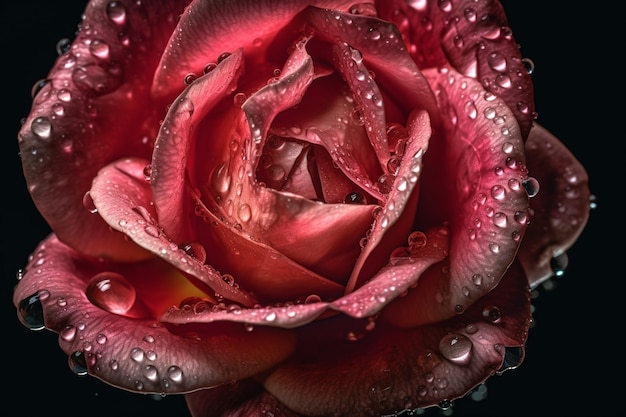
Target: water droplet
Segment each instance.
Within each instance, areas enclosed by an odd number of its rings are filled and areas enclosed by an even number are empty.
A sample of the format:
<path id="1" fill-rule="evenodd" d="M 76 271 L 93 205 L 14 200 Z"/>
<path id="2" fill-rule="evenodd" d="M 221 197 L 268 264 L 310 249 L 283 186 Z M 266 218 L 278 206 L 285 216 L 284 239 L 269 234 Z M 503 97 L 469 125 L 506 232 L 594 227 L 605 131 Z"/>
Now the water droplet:
<path id="1" fill-rule="evenodd" d="M 36 95 L 42 90 L 44 86 L 48 84 L 49 80 L 45 79 L 41 79 L 36 82 L 35 83 L 31 89 L 31 98 L 35 98 Z"/>
<path id="2" fill-rule="evenodd" d="M 252 214 L 250 205 L 249 205 L 245 203 L 240 205 L 238 209 L 237 214 L 240 220 L 245 223 L 246 222 L 250 221 Z"/>
<path id="3" fill-rule="evenodd" d="M 479 287 L 483 284 L 482 283 L 483 278 L 481 274 L 473 274 L 472 277 L 472 282 L 473 282 L 475 286 Z"/>
<path id="4" fill-rule="evenodd" d="M 77 333 L 77 329 L 75 326 L 71 325 L 67 325 L 59 334 L 60 337 L 64 340 L 68 342 L 72 342 L 74 339 Z"/>
<path id="5" fill-rule="evenodd" d="M 183 373 L 181 369 L 177 366 L 170 366 L 167 371 L 168 375 L 168 376 L 172 381 L 176 383 L 180 383 L 181 382 L 183 377 Z"/>
<path id="6" fill-rule="evenodd" d="M 473 346 L 471 340 L 464 336 L 459 334 L 451 334 L 444 335 L 439 344 L 439 350 L 443 357 L 457 364 L 466 364 L 469 362 Z"/>
<path id="7" fill-rule="evenodd" d="M 564 252 L 552 258 L 550 262 L 551 268 L 555 276 L 560 276 L 564 275 L 566 269 L 569 261 L 567 253 Z"/>
<path id="8" fill-rule="evenodd" d="M 505 56 L 497 52 L 489 54 L 487 61 L 490 68 L 495 71 L 502 72 L 506 71 L 507 65 Z"/>
<path id="9" fill-rule="evenodd" d="M 45 329 L 43 313 L 43 308 L 41 302 L 41 296 L 39 292 L 37 292 L 20 301 L 18 309 L 20 321 L 27 327 L 32 330 L 40 330 Z"/>
<path id="10" fill-rule="evenodd" d="M 490 306 L 483 309 L 482 314 L 483 318 L 489 322 L 493 323 L 497 323 L 500 321 L 501 317 L 501 313 L 499 309 L 494 306 Z"/>
<path id="11" fill-rule="evenodd" d="M 145 355 L 144 351 L 140 348 L 136 348 L 138 347 L 132 349 L 129 355 L 129 356 L 133 361 L 138 362 L 142 362 L 144 359 Z"/>
<path id="12" fill-rule="evenodd" d="M 522 181 L 522 184 L 528 194 L 529 197 L 534 197 L 539 191 L 539 187 L 540 189 L 539 183 L 536 179 L 532 177 L 529 177 Z"/>
<path id="13" fill-rule="evenodd" d="M 31 125 L 31 129 L 34 134 L 39 137 L 43 139 L 50 139 L 52 125 L 49 119 L 45 117 L 37 117 L 32 121 Z"/>
<path id="14" fill-rule="evenodd" d="M 121 2 L 117 1 L 112 1 L 107 4 L 106 11 L 108 18 L 115 23 L 119 25 L 123 25 L 126 21 L 126 10 L 124 6 Z"/>
<path id="15" fill-rule="evenodd" d="M 189 73 L 184 77 L 183 81 L 185 85 L 188 85 L 194 82 L 198 77 L 195 73 Z"/>
<path id="16" fill-rule="evenodd" d="M 63 55 L 65 53 L 70 50 L 71 44 L 71 40 L 68 38 L 62 38 L 57 42 L 56 47 L 56 51 L 59 56 Z"/>
<path id="17" fill-rule="evenodd" d="M 534 71 L 535 65 L 533 61 L 529 58 L 524 58 L 521 60 L 528 74 L 532 74 Z"/>
<path id="18" fill-rule="evenodd" d="M 206 251 L 203 245 L 197 242 L 190 242 L 188 243 L 183 243 L 179 245 L 179 248 L 183 250 L 186 254 L 197 260 L 198 262 L 203 263 L 205 262 L 207 257 L 206 255 Z"/>
<path id="19" fill-rule="evenodd" d="M 80 375 L 85 375 L 88 373 L 86 361 L 84 352 L 80 351 L 75 351 L 70 355 L 68 359 L 68 363 L 70 368 L 75 374 Z"/>
<path id="20" fill-rule="evenodd" d="M 94 276 L 91 280 L 86 290 L 87 298 L 95 305 L 105 310 L 115 314 L 125 314 L 134 304 L 136 297 L 136 291 L 132 284 L 123 276 L 117 273 L 111 272 L 103 272 Z"/>
<path id="21" fill-rule="evenodd" d="M 147 365 L 144 369 L 144 376 L 149 380 L 153 382 L 157 380 L 158 378 L 158 371 L 156 367 L 152 365 Z"/>
<path id="22" fill-rule="evenodd" d="M 366 200 L 363 194 L 356 192 L 351 192 L 345 197 L 344 202 L 348 204 L 365 204 Z"/>
<path id="23" fill-rule="evenodd" d="M 308 296 L 307 297 L 305 300 L 305 304 L 310 304 L 314 303 L 321 302 L 321 297 L 320 297 L 317 295 L 313 294 Z"/>
<path id="24" fill-rule="evenodd" d="M 499 200 L 500 200 L 504 199 L 505 195 L 505 188 L 499 185 L 494 185 L 491 189 L 491 195 L 494 199 Z"/>
<path id="25" fill-rule="evenodd" d="M 498 212 L 494 214 L 493 218 L 493 222 L 495 226 L 502 228 L 506 227 L 508 222 L 506 214 L 502 212 Z"/>
<path id="26" fill-rule="evenodd" d="M 108 59 L 110 55 L 110 50 L 109 46 L 105 41 L 96 39 L 91 42 L 89 46 L 89 50 L 92 55 L 102 60 Z"/>
<path id="27" fill-rule="evenodd" d="M 83 205 L 90 213 L 94 214 L 98 211 L 91 196 L 89 191 L 87 191 L 83 197 L 82 201 Z"/>

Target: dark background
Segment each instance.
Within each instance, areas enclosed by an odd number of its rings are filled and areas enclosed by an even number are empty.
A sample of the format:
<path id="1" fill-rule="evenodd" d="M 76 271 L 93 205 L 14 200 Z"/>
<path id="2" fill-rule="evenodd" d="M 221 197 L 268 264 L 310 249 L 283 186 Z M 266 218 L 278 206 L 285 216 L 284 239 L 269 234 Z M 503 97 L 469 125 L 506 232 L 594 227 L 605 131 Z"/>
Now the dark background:
<path id="1" fill-rule="evenodd" d="M 538 121 L 563 140 L 588 170 L 591 188 L 598 203 L 581 238 L 569 252 L 570 262 L 565 275 L 557 280 L 556 290 L 542 292 L 534 303 L 536 325 L 530 332 L 525 361 L 520 368 L 488 381 L 488 398 L 480 402 L 465 399 L 454 404 L 453 415 L 512 416 L 615 416 L 624 414 L 624 299 L 624 187 L 624 5 L 620 2 L 589 4 L 581 7 L 572 2 L 521 1 L 509 0 L 504 3 L 515 38 L 521 46 L 522 54 L 534 61 Z M 19 323 L 11 298 L 17 270 L 25 265 L 26 258 L 49 230 L 30 200 L 22 175 L 16 137 L 22 119 L 29 111 L 33 83 L 46 76 L 56 57 L 55 45 L 60 38 L 73 38 L 85 3 L 81 1 L 67 2 L 19 2 L 2 2 L 2 63 L 5 85 L 2 89 L 3 169 L 3 232 L 2 263 L 4 282 L 0 304 L 4 313 L 3 416 L 189 416 L 182 396 L 170 396 L 157 400 L 150 396 L 129 393 L 109 387 L 95 378 L 75 376 L 69 369 L 66 356 L 57 345 L 56 335 L 47 331 L 33 333 Z M 438 415 L 432 409 L 426 415 Z"/>

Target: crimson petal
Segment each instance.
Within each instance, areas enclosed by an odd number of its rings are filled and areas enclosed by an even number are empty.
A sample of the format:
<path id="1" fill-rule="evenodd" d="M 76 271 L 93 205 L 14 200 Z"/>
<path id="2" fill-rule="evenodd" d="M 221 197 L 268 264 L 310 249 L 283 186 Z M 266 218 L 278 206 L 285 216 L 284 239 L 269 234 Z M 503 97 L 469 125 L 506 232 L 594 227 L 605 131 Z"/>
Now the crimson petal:
<path id="1" fill-rule="evenodd" d="M 447 248 L 447 233 L 441 233 L 439 228 L 428 232 L 424 246 L 415 251 L 412 257 L 403 259 L 396 259 L 382 269 L 367 283 L 353 292 L 332 302 L 324 302 L 319 300 L 302 304 L 288 303 L 278 306 L 270 306 L 245 309 L 235 306 L 228 306 L 220 310 L 193 309 L 172 307 L 160 318 L 163 322 L 176 324 L 195 323 L 207 323 L 219 321 L 234 321 L 256 326 L 268 326 L 288 328 L 299 328 L 332 311 L 339 312 L 354 318 L 371 317 L 381 312 L 383 308 L 415 286 L 422 275 L 431 265 L 444 259 Z"/>
<path id="2" fill-rule="evenodd" d="M 47 82 L 34 99 L 31 111 L 19 133 L 19 143 L 25 177 L 34 202 L 52 229 L 64 242 L 87 253 L 127 260 L 145 258 L 148 254 L 136 246 L 125 241 L 122 235 L 110 232 L 106 223 L 89 212 L 83 204 L 83 199 L 98 168 L 122 156 L 149 156 L 152 148 L 145 138 L 154 138 L 161 114 L 166 102 L 157 102 L 155 107 L 148 105 L 150 82 L 141 82 L 157 65 L 154 52 L 162 50 L 172 29 L 174 18 L 185 6 L 181 1 L 149 2 L 138 3 L 131 1 L 114 2 L 101 0 L 89 2 L 79 32 L 70 49 L 59 57 L 47 78 Z"/>
<path id="3" fill-rule="evenodd" d="M 156 216 L 151 204 L 152 198 L 150 184 L 145 180 L 143 172 L 147 161 L 129 159 L 116 162 L 103 168 L 93 182 L 91 193 L 98 211 L 111 227 L 124 233 L 140 246 L 159 256 L 186 273 L 197 278 L 221 296 L 248 306 L 253 305 L 256 301 L 252 295 L 244 292 L 225 280 L 223 276 L 212 267 L 201 263 L 168 237 L 155 220 Z"/>
<path id="4" fill-rule="evenodd" d="M 376 417 L 435 405 L 444 400 L 452 401 L 463 396 L 490 376 L 519 365 L 524 357 L 523 346 L 527 337 L 530 320 L 530 293 L 523 269 L 517 264 L 513 264 L 501 284 L 462 314 L 447 321 L 400 331 L 379 322 L 344 320 L 332 319 L 311 324 L 300 333 L 302 340 L 297 351 L 286 363 L 282 364 L 265 379 L 264 385 L 271 394 L 296 413 L 332 417 L 347 417 L 351 416 Z M 516 364 L 504 363 L 508 348 L 520 355 Z"/>
<path id="5" fill-rule="evenodd" d="M 265 54 L 263 50 L 269 45 L 279 29 L 285 27 L 296 15 L 311 3 L 304 0 L 292 0 L 280 2 L 269 0 L 254 1 L 244 0 L 223 2 L 195 0 L 189 4 L 178 23 L 177 29 L 167 32 L 172 34 L 153 80 L 152 89 L 156 96 L 170 96 L 176 93 L 177 87 L 188 73 L 200 73 L 208 62 L 217 62 L 218 56 L 242 47 L 246 56 L 251 49 L 262 60 Z M 354 1 L 327 0 L 314 2 L 320 6 L 335 9 L 347 9 Z"/>
<path id="6" fill-rule="evenodd" d="M 528 170 L 538 181 L 540 185 L 539 193 L 531 201 L 533 215 L 519 252 L 518 257 L 525 269 L 531 286 L 535 287 L 557 272 L 552 268 L 553 259 L 565 253 L 568 248 L 572 246 L 582 232 L 588 220 L 590 212 L 590 191 L 588 187 L 588 176 L 584 168 L 570 151 L 558 139 L 536 122 L 530 132 L 526 147 L 526 153 L 528 157 Z"/>
<path id="7" fill-rule="evenodd" d="M 146 393 L 171 393 L 186 392 L 252 376 L 282 361 L 292 352 L 295 342 L 294 335 L 278 329 L 264 328 L 249 332 L 243 326 L 224 323 L 215 325 L 166 327 L 155 319 L 156 312 L 148 312 L 147 307 L 166 303 L 158 297 L 170 300 L 184 294 L 198 294 L 176 270 L 157 258 L 139 263 L 119 264 L 86 257 L 60 242 L 52 235 L 39 246 L 25 270 L 25 274 L 16 289 L 13 300 L 16 307 L 21 307 L 21 301 L 32 298 L 32 294 L 37 294 L 46 328 L 59 334 L 59 343 L 77 372 L 84 370 L 110 384 L 131 391 Z M 95 303 L 107 294 L 101 286 L 95 293 L 89 282 L 104 272 L 125 277 L 124 289 L 135 288 L 138 302 L 145 302 L 144 307 L 128 310 L 141 312 L 135 318 L 113 313 L 110 303 L 101 302 L 99 308 Z M 119 282 L 111 278 L 110 286 Z M 114 297 L 112 301 L 120 302 L 120 297 Z"/>
<path id="8" fill-rule="evenodd" d="M 218 64 L 214 70 L 197 79 L 183 91 L 171 106 L 162 124 L 155 143 L 150 173 L 155 206 L 158 214 L 159 223 L 172 238 L 179 241 L 191 238 L 192 232 L 184 228 L 189 227 L 189 221 L 181 220 L 181 213 L 193 213 L 193 209 L 189 207 L 189 199 L 185 198 L 187 194 L 186 183 L 190 170 L 188 158 L 192 144 L 192 139 L 201 121 L 220 99 L 231 93 L 242 71 L 243 54 L 240 48 Z"/>
<path id="9" fill-rule="evenodd" d="M 501 97 L 512 111 L 518 121 L 522 138 L 527 137 L 535 116 L 533 88 L 530 76 L 508 24 L 505 13 L 500 2 L 491 0 L 483 1 L 470 0 L 437 2 L 406 2 L 401 0 L 376 2 L 382 18 L 395 22 L 401 29 L 402 34 L 417 65 L 422 69 L 450 64 L 460 73 L 475 78 L 480 81 L 486 90 Z"/>

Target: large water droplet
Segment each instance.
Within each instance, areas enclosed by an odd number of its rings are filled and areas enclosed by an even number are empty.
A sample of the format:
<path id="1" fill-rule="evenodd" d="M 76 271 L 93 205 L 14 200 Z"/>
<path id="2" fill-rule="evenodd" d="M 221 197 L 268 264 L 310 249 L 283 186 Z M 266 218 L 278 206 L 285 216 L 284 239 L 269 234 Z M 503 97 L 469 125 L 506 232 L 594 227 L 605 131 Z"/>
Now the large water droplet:
<path id="1" fill-rule="evenodd" d="M 130 310 L 134 303 L 136 298 L 136 291 L 132 284 L 123 276 L 117 273 L 111 272 L 103 272 L 94 276 L 91 280 L 86 290 L 86 294 L 89 300 L 95 305 L 109 312 L 117 314 L 124 314 Z"/>
<path id="2" fill-rule="evenodd" d="M 80 351 L 75 351 L 70 355 L 68 359 L 68 363 L 70 368 L 75 374 L 80 375 L 86 375 L 88 372 L 84 352 Z"/>
<path id="3" fill-rule="evenodd" d="M 452 362 L 459 364 L 466 364 L 469 362 L 473 346 L 471 340 L 464 336 L 459 334 L 447 334 L 440 340 L 439 349 L 442 356 Z"/>
<path id="4" fill-rule="evenodd" d="M 20 301 L 18 309 L 19 313 L 19 319 L 24 325 L 32 330 L 41 330 L 45 328 L 43 316 L 43 308 L 41 304 L 39 291 Z"/>
<path id="5" fill-rule="evenodd" d="M 112 1 L 107 4 L 106 12 L 109 19 L 119 25 L 123 25 L 126 21 L 126 10 L 124 6 L 121 2 L 117 1 Z"/>
<path id="6" fill-rule="evenodd" d="M 32 121 L 31 125 L 31 129 L 34 134 L 42 139 L 46 139 L 50 138 L 52 125 L 49 119 L 45 117 L 37 117 Z"/>
<path id="7" fill-rule="evenodd" d="M 523 186 L 527 192 L 528 196 L 530 197 L 534 197 L 539 191 L 539 183 L 536 179 L 532 177 L 527 177 L 522 183 Z"/>

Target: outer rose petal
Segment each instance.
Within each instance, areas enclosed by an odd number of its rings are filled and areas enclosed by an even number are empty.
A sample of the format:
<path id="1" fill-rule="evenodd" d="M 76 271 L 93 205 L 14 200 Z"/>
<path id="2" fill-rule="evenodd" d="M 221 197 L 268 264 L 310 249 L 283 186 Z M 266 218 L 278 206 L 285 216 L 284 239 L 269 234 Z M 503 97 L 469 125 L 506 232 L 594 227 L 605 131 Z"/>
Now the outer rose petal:
<path id="1" fill-rule="evenodd" d="M 520 55 L 519 48 L 513 37 L 501 4 L 497 1 L 488 0 L 484 1 L 466 0 L 438 2 L 392 0 L 376 1 L 381 17 L 390 20 L 398 25 L 413 57 L 421 69 L 449 64 L 462 74 L 476 78 L 490 92 L 502 98 L 513 112 L 520 125 L 522 138 L 526 138 L 535 117 L 532 82 Z"/>
<path id="2" fill-rule="evenodd" d="M 496 372 L 519 365 L 524 356 L 523 349 L 530 321 L 530 292 L 522 268 L 514 263 L 498 287 L 481 299 L 463 314 L 446 321 L 405 330 L 398 330 L 376 322 L 331 319 L 314 323 L 301 329 L 299 349 L 286 363 L 281 365 L 265 379 L 264 384 L 267 390 L 293 411 L 309 416 L 340 417 L 376 417 L 409 409 L 433 406 L 444 400 L 454 400 L 462 396 Z M 505 363 L 506 346 L 519 355 L 518 363 Z"/>
<path id="3" fill-rule="evenodd" d="M 584 168 L 567 148 L 553 135 L 535 122 L 526 145 L 526 153 L 528 157 L 528 170 L 538 181 L 540 185 L 539 193 L 531 200 L 532 218 L 519 252 L 518 257 L 525 269 L 531 286 L 535 287 L 555 273 L 552 262 L 575 243 L 588 221 L 590 209 L 590 191 L 588 187 L 588 177 Z"/>
<path id="4" fill-rule="evenodd" d="M 286 26 L 298 13 L 311 4 L 306 0 L 292 0 L 277 2 L 272 0 L 196 1 L 190 3 L 182 15 L 176 30 L 172 31 L 171 39 L 163 55 L 152 85 L 153 92 L 158 96 L 170 96 L 177 94 L 179 84 L 188 73 L 201 73 L 204 66 L 209 62 L 215 62 L 222 53 L 242 48 L 247 55 L 249 49 L 254 49 L 258 59 L 264 62 L 264 55 L 261 51 L 267 47 L 280 29 Z M 346 11 L 355 1 L 329 0 L 319 0 L 311 5 Z"/>
<path id="5" fill-rule="evenodd" d="M 156 222 L 151 203 L 152 196 L 150 186 L 144 179 L 143 170 L 146 165 L 145 160 L 121 160 L 102 168 L 94 180 L 91 191 L 95 204 L 103 218 L 109 223 L 111 227 L 124 233 L 139 245 L 147 249 L 166 260 L 186 273 L 196 277 L 219 295 L 247 306 L 253 305 L 256 301 L 254 297 L 235 286 L 231 282 L 227 282 L 222 275 L 210 266 L 206 265 L 194 258 L 175 243 L 161 230 Z"/>
<path id="6" fill-rule="evenodd" d="M 519 244 L 527 225 L 529 197 L 522 185 L 527 176 L 524 166 L 524 147 L 516 120 L 503 101 L 484 90 L 476 80 L 465 77 L 448 67 L 437 70 L 429 70 L 424 72 L 433 87 L 442 112 L 448 115 L 445 121 L 445 137 L 433 138 L 424 159 L 423 182 L 417 223 L 436 225 L 448 220 L 451 234 L 449 272 L 445 269 L 420 282 L 415 297 L 421 301 L 413 306 L 421 313 L 412 315 L 414 324 L 437 321 L 454 316 L 493 289 L 515 257 Z"/>
<path id="7" fill-rule="evenodd" d="M 129 260 L 148 256 L 146 252 L 124 240 L 122 234 L 110 233 L 107 225 L 97 216 L 90 214 L 83 204 L 83 197 L 88 190 L 93 177 L 100 167 L 122 156 L 149 156 L 152 148 L 144 139 L 155 137 L 155 127 L 162 116 L 156 109 L 165 108 L 166 102 L 148 105 L 150 84 L 145 75 L 156 67 L 158 54 L 168 41 L 163 35 L 171 33 L 175 18 L 185 5 L 183 1 L 144 2 L 139 5 L 131 1 L 114 3 L 103 0 L 90 2 L 81 23 L 82 28 L 70 49 L 58 59 L 48 76 L 48 81 L 35 98 L 32 109 L 19 134 L 19 143 L 25 177 L 34 202 L 48 223 L 61 240 L 86 253 Z"/>
<path id="8" fill-rule="evenodd" d="M 86 257 L 58 241 L 57 237 L 51 236 L 36 251 L 14 295 L 13 302 L 22 312 L 27 311 L 41 316 L 47 329 L 59 333 L 59 345 L 70 357 L 70 363 L 78 373 L 82 369 L 110 384 L 132 391 L 147 393 L 170 393 L 185 392 L 251 376 L 272 366 L 286 358 L 294 347 L 294 335 L 278 329 L 258 329 L 254 332 L 247 332 L 243 326 L 225 324 L 172 327 L 168 329 L 155 319 L 157 311 L 150 312 L 149 308 L 157 309 L 185 295 L 198 295 L 198 291 L 177 271 L 158 259 L 136 263 L 117 264 Z M 128 297 L 113 297 L 104 302 L 108 291 L 116 291 L 116 284 L 123 282 L 111 279 L 109 290 L 89 285 L 96 275 L 103 272 L 121 274 L 125 283 L 124 289 L 134 288 L 137 302 L 124 316 L 108 312 Z M 22 300 L 36 301 L 28 306 Z M 100 299 L 102 308 L 93 304 Z M 131 318 L 126 315 L 133 315 L 141 318 Z"/>

